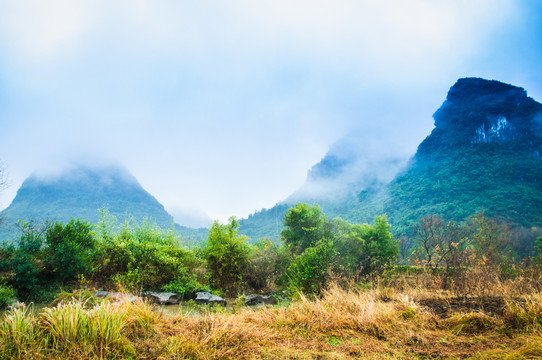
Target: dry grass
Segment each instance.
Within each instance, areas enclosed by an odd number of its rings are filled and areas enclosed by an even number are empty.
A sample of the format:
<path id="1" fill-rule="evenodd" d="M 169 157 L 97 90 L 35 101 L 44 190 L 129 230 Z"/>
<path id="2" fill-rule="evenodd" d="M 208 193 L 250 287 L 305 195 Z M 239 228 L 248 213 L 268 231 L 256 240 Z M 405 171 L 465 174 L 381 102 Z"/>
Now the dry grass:
<path id="1" fill-rule="evenodd" d="M 233 313 L 208 311 L 197 315 L 181 314 L 174 316 L 165 315 L 146 303 L 102 303 L 92 305 L 80 300 L 65 302 L 36 314 L 26 310 L 14 310 L 5 314 L 0 324 L 0 359 L 360 359 L 427 359 L 431 358 L 454 359 L 533 359 L 542 357 L 542 296 L 534 295 L 506 299 L 501 313 L 495 314 L 469 309 L 470 303 L 464 303 L 461 308 L 451 308 L 444 316 L 433 311 L 431 306 L 423 305 L 423 301 L 450 302 L 453 297 L 442 292 L 416 291 L 399 291 L 391 289 L 347 291 L 333 285 L 320 299 L 312 300 L 303 297 L 287 306 L 237 310 Z"/>

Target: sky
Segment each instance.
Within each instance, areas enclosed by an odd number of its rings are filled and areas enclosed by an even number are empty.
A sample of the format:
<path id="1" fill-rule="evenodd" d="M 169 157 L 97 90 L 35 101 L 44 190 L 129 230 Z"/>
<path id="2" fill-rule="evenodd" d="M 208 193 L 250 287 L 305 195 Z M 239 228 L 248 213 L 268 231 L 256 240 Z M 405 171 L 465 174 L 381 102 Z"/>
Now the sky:
<path id="1" fill-rule="evenodd" d="M 10 187 L 0 193 L 0 209 L 8 206 L 22 182 L 32 172 L 52 172 L 80 162 L 121 164 L 134 174 L 144 188 L 169 209 L 208 214 L 213 219 L 225 220 L 230 216 L 245 217 L 259 209 L 271 207 L 303 186 L 307 173 L 339 139 L 354 134 L 374 152 L 371 156 L 388 155 L 411 156 L 433 127 L 432 116 L 458 78 L 472 76 L 494 79 L 524 87 L 532 98 L 542 101 L 542 2 L 535 0 L 261 0 L 198 1 L 166 0 L 0 0 L 0 158 L 8 172 Z"/>

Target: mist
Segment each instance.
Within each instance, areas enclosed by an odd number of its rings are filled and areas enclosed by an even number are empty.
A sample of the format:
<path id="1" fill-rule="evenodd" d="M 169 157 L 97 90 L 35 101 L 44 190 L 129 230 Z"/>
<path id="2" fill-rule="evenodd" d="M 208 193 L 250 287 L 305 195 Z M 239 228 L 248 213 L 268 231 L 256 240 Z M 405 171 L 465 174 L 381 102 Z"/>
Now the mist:
<path id="1" fill-rule="evenodd" d="M 378 2 L 360 1 L 232 1 L 227 3 L 170 1 L 41 1 L 24 0 L 0 4 L 0 157 L 10 172 L 10 188 L 0 194 L 0 208 L 7 207 L 24 178 L 36 171 L 53 172 L 75 163 L 109 162 L 121 164 L 168 209 L 184 209 L 224 221 L 231 216 L 244 217 L 258 209 L 268 208 L 299 190 L 307 180 L 307 171 L 324 158 L 329 149 L 346 137 L 357 139 L 360 159 L 343 174 L 360 178 L 360 172 L 378 172 L 377 181 L 384 181 L 411 155 L 433 126 L 432 116 L 457 78 L 473 75 L 523 86 L 534 99 L 542 99 L 541 5 L 535 1 L 465 1 L 391 0 Z"/>

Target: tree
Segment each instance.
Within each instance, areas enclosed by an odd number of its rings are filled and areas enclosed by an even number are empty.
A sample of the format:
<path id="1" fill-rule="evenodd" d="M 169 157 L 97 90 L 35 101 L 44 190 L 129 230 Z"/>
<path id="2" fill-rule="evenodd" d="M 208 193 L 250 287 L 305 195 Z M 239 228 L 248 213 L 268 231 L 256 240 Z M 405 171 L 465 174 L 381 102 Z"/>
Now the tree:
<path id="1" fill-rule="evenodd" d="M 85 221 L 78 219 L 72 219 L 65 225 L 60 222 L 56 222 L 47 227 L 46 234 L 46 265 L 53 274 L 53 277 L 61 281 L 66 281 L 75 280 L 78 275 L 88 275 L 92 270 L 97 242 L 92 232 L 93 225 Z"/>
<path id="2" fill-rule="evenodd" d="M 335 221 L 336 232 L 335 241 L 335 248 L 336 248 L 339 261 L 339 267 L 345 276 L 350 277 L 360 270 L 362 260 L 364 252 L 365 244 L 363 227 L 360 225 L 354 225 L 342 219 L 338 218 Z"/>
<path id="3" fill-rule="evenodd" d="M 239 222 L 233 217 L 231 217 L 228 224 L 222 225 L 216 220 L 209 231 L 208 242 L 204 250 L 204 256 L 207 261 L 211 276 L 211 280 L 214 286 L 226 292 L 227 294 L 235 296 L 239 291 L 243 285 L 243 275 L 249 263 L 249 249 L 246 241 L 246 237 L 238 235 L 238 230 Z"/>
<path id="4" fill-rule="evenodd" d="M 307 295 L 320 295 L 327 286 L 331 278 L 331 272 L 336 253 L 332 241 L 323 240 L 318 242 L 315 246 L 307 248 L 304 252 L 295 258 L 288 269 L 287 274 L 290 292 L 301 292 Z"/>
<path id="5" fill-rule="evenodd" d="M 480 265 L 498 268 L 502 271 L 510 264 L 513 258 L 513 253 L 510 241 L 511 234 L 509 226 L 488 217 L 483 213 L 477 213 L 472 219 L 472 225 L 473 233 L 472 238 L 476 257 Z"/>
<path id="6" fill-rule="evenodd" d="M 322 212 L 320 207 L 317 205 L 310 206 L 305 203 L 296 203 L 293 208 L 290 208 L 284 219 L 284 225 L 285 229 L 281 231 L 281 237 L 283 242 L 290 250 L 293 254 L 298 255 L 308 248 L 313 246 L 320 240 L 325 239 L 329 240 L 333 238 L 332 224 Z"/>
<path id="7" fill-rule="evenodd" d="M 538 237 L 537 237 L 535 241 L 535 250 L 540 258 L 542 258 L 542 236 Z"/>
<path id="8" fill-rule="evenodd" d="M 267 239 L 262 239 L 250 247 L 250 260 L 244 276 L 248 287 L 253 291 L 263 293 L 267 293 L 276 291 L 276 282 L 279 276 L 284 274 L 280 272 L 281 255 L 285 252 L 269 240 Z"/>
<path id="9" fill-rule="evenodd" d="M 467 241 L 466 231 L 454 222 L 445 223 L 440 216 L 433 215 L 429 215 L 422 218 L 414 227 L 414 236 L 418 242 L 419 246 L 419 255 L 421 262 L 430 269 L 433 275 L 437 275 L 442 268 L 442 288 L 448 288 L 449 284 L 449 278 L 453 272 L 458 273 L 460 268 L 466 261 L 464 258 Z"/>
<path id="10" fill-rule="evenodd" d="M 390 226 L 385 215 L 375 217 L 372 225 L 366 224 L 362 224 L 360 229 L 362 238 L 365 240 L 361 261 L 364 273 L 369 274 L 375 272 L 380 272 L 385 269 L 396 261 L 399 253 L 399 247 L 398 243 L 393 237 Z"/>

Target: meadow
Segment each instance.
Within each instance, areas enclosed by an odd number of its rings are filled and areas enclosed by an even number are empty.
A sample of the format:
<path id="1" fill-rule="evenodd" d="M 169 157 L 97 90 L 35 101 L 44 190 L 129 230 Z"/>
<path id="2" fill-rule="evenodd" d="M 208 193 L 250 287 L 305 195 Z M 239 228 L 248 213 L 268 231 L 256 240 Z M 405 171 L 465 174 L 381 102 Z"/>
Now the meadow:
<path id="1" fill-rule="evenodd" d="M 542 357 L 542 297 L 540 293 L 518 294 L 526 289 L 524 279 L 500 283 L 483 297 L 461 297 L 451 293 L 427 288 L 422 285 L 408 286 L 412 279 L 398 276 L 396 283 L 387 286 L 345 289 L 335 283 L 329 286 L 320 297 L 311 299 L 302 295 L 296 300 L 277 305 L 252 308 L 235 305 L 227 309 L 220 307 L 202 307 L 198 311 L 168 315 L 149 303 L 123 301 L 114 303 L 93 298 L 77 291 L 54 306 L 35 312 L 26 307 L 6 311 L 0 323 L 0 358 L 5 359 L 360 359 L 536 359 Z M 423 274 L 424 281 L 432 281 L 430 276 Z"/>

